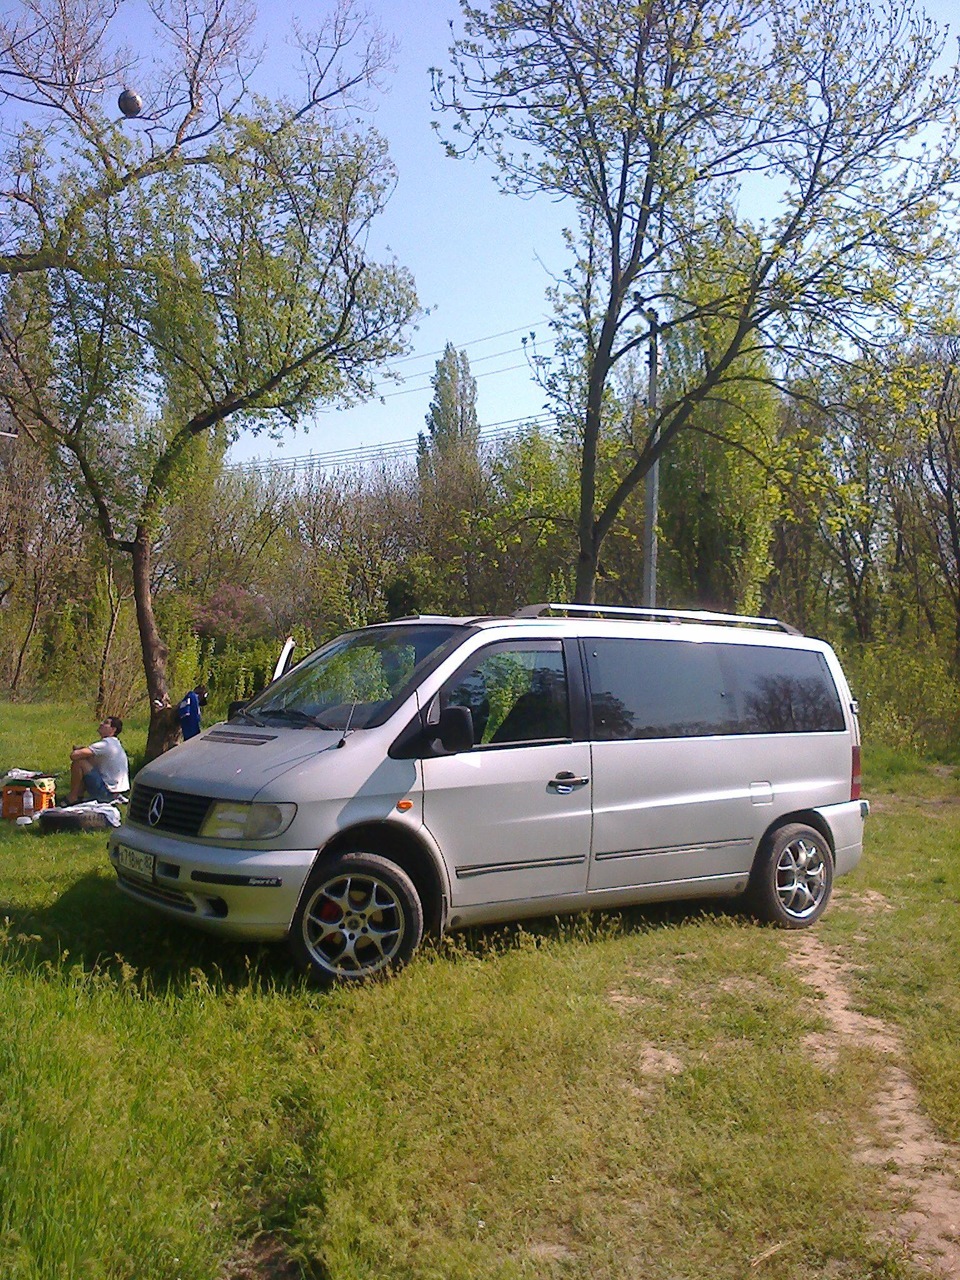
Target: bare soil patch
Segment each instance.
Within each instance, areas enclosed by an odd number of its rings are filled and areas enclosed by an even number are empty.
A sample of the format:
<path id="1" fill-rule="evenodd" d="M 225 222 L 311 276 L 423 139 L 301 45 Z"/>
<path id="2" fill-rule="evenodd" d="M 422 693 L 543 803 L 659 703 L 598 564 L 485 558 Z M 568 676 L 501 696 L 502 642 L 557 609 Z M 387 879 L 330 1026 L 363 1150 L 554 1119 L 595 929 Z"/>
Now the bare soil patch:
<path id="1" fill-rule="evenodd" d="M 858 1156 L 864 1163 L 886 1169 L 899 1207 L 897 1218 L 884 1229 L 907 1249 L 916 1264 L 935 1276 L 960 1277 L 960 1150 L 938 1138 L 920 1107 L 917 1092 L 904 1066 L 905 1055 L 896 1031 L 881 1020 L 854 1010 L 846 981 L 851 970 L 814 934 L 807 931 L 786 937 L 792 962 L 809 985 L 820 993 L 827 1029 L 809 1038 L 809 1047 L 820 1060 L 832 1065 L 843 1047 L 860 1046 L 877 1053 L 885 1063 L 869 1133 L 865 1130 Z"/>
<path id="2" fill-rule="evenodd" d="M 282 1240 L 268 1233 L 264 1233 L 245 1244 L 229 1263 L 221 1280 L 301 1280 L 303 1273 L 299 1263 L 291 1256 Z"/>
<path id="3" fill-rule="evenodd" d="M 885 895 L 877 891 L 869 889 L 864 889 L 854 894 L 842 887 L 834 892 L 835 899 L 843 901 L 844 905 L 855 907 L 859 915 L 872 915 L 889 912 L 894 909 L 893 905 Z"/>

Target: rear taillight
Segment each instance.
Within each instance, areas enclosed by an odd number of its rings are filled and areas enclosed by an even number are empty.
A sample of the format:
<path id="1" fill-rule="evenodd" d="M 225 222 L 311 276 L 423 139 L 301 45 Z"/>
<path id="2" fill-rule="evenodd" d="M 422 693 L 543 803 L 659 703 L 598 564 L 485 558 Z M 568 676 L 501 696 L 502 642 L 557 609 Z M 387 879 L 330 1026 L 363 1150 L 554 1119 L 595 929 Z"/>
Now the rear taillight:
<path id="1" fill-rule="evenodd" d="M 859 745 L 853 745 L 852 751 L 851 791 L 850 800 L 858 800 L 861 798 L 861 750 Z"/>

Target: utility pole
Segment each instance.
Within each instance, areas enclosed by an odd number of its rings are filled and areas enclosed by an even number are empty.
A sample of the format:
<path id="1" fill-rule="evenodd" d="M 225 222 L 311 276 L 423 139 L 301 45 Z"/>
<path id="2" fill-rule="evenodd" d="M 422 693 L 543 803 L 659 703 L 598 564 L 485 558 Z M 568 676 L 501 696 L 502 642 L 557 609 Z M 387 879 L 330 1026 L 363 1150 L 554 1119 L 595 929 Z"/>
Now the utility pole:
<path id="1" fill-rule="evenodd" d="M 659 457 L 653 463 L 645 478 L 644 566 L 643 589 L 643 606 L 649 608 L 656 608 L 657 580 L 657 531 L 659 484 Z M 657 421 L 658 313 L 651 308 L 647 314 L 649 323 L 648 346 L 648 420 L 651 426 Z M 652 434 L 651 443 L 655 448 L 659 441 L 659 429 Z"/>

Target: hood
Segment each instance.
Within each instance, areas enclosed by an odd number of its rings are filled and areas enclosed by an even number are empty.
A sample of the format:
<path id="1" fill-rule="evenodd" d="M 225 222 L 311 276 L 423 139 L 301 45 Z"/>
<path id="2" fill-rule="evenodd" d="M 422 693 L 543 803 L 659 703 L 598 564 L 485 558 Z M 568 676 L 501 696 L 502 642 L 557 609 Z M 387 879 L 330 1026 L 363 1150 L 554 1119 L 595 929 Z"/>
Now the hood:
<path id="1" fill-rule="evenodd" d="M 236 726 L 224 723 L 214 726 L 172 749 L 143 767 L 134 780 L 150 787 L 170 787 L 192 794 L 207 794 L 226 799 L 252 799 L 257 792 L 291 769 L 311 764 L 327 753 L 342 754 L 337 748 L 343 732 L 308 728 Z"/>

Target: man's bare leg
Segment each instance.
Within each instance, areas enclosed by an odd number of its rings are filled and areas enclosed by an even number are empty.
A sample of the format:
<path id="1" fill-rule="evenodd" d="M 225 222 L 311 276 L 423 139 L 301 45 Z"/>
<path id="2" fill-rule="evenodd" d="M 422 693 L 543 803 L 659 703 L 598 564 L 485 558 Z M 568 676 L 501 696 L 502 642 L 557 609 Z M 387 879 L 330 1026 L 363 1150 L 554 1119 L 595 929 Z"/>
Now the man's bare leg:
<path id="1" fill-rule="evenodd" d="M 66 804 L 71 805 L 78 803 L 84 793 L 84 778 L 93 766 L 93 762 L 85 759 L 71 761 L 71 783 L 69 795 Z"/>

